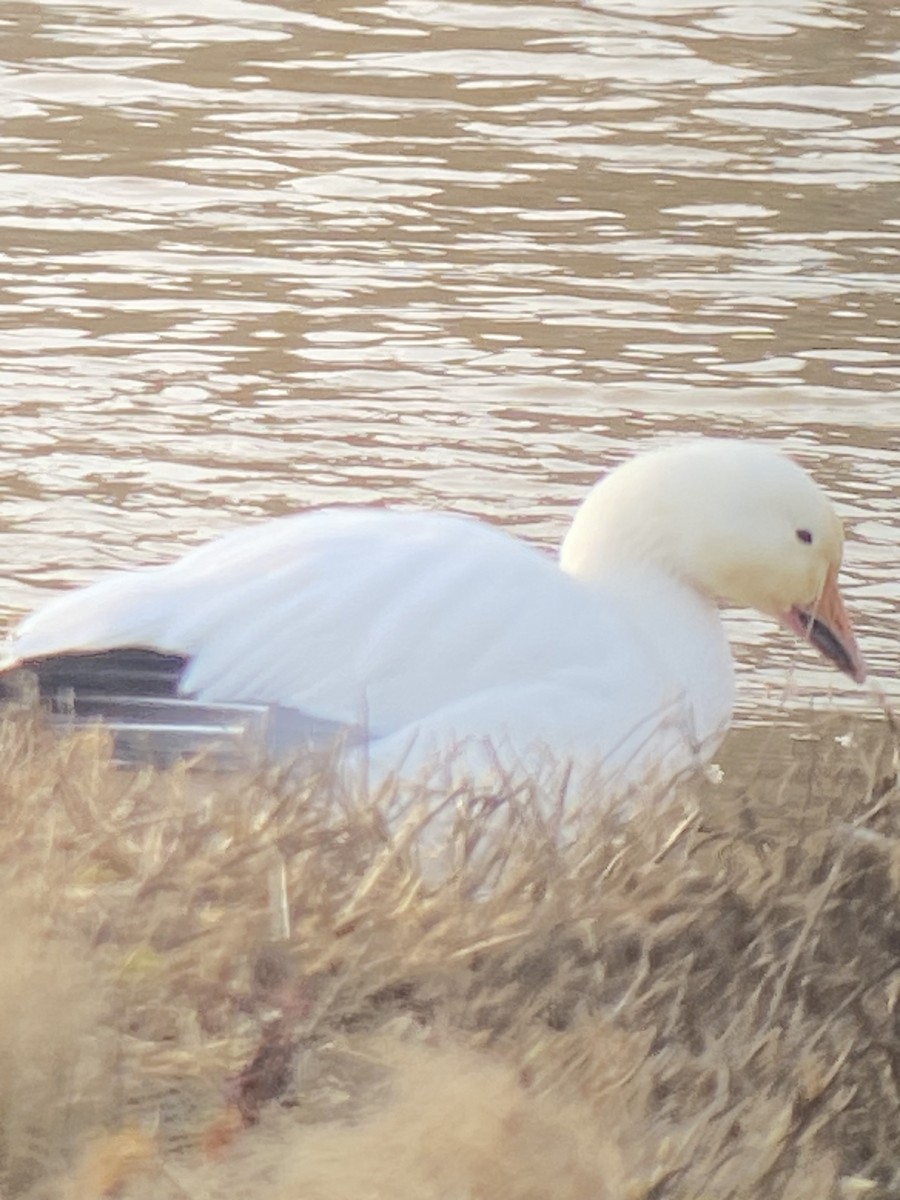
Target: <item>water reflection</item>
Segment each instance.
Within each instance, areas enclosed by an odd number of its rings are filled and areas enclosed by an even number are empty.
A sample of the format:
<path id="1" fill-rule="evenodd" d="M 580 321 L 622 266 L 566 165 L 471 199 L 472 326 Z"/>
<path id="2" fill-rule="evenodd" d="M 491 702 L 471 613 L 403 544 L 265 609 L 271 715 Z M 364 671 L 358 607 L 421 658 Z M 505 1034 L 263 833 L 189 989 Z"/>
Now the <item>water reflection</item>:
<path id="1" fill-rule="evenodd" d="M 897 280 L 900 234 L 895 181 L 900 171 L 900 15 L 885 2 L 861 6 L 800 0 L 773 6 L 667 0 L 590 4 L 247 2 L 239 0 L 48 0 L 4 7 L 0 93 L 5 171 L 0 177 L 0 424 L 6 453 L 0 487 L 5 575 L 0 604 L 7 615 L 32 605 L 45 591 L 116 565 L 157 558 L 230 525 L 310 504 L 365 501 L 449 505 L 496 518 L 549 546 L 560 536 L 575 502 L 599 471 L 650 438 L 709 432 L 778 438 L 818 472 L 850 518 L 849 593 L 876 668 L 893 675 L 898 527 Z M 735 617 L 752 699 L 781 694 L 788 645 L 753 618 Z"/>

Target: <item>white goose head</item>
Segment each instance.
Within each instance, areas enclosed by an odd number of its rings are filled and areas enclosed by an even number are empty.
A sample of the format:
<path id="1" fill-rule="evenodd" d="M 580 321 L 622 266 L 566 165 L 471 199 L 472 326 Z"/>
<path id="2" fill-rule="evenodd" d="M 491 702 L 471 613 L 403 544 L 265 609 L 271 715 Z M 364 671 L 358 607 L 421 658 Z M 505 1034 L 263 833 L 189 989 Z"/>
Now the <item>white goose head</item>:
<path id="1" fill-rule="evenodd" d="M 706 439 L 641 455 L 623 464 L 599 482 L 579 509 L 562 549 L 561 564 L 568 572 L 586 579 L 608 579 L 617 572 L 649 564 L 689 584 L 706 597 L 749 607 L 771 616 L 813 644 L 828 659 L 859 683 L 867 675 L 837 583 L 843 548 L 842 525 L 828 498 L 801 467 L 765 446 L 724 439 Z"/>

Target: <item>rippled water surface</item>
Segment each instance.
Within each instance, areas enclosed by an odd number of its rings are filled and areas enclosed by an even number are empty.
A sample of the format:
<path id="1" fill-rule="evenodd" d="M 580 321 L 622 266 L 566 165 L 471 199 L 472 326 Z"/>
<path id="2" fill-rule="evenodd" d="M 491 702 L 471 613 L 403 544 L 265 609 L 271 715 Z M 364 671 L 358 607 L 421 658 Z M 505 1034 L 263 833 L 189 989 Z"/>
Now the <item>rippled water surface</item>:
<path id="1" fill-rule="evenodd" d="M 5 4 L 0 9 L 0 403 L 3 611 L 7 617 L 111 567 L 158 559 L 232 525 L 314 504 L 359 501 L 457 507 L 493 518 L 546 545 L 557 541 L 576 502 L 602 469 L 650 441 L 709 431 L 777 440 L 814 468 L 849 518 L 847 589 L 871 663 L 890 682 L 900 658 L 896 615 L 900 528 L 900 342 L 900 9 L 886 2 L 637 0 L 598 4 L 307 0 L 98 0 Z M 744 665 L 745 716 L 761 698 L 780 698 L 794 647 L 759 620 L 740 613 L 732 621 Z M 795 676 L 822 689 L 842 685 L 803 656 Z"/>

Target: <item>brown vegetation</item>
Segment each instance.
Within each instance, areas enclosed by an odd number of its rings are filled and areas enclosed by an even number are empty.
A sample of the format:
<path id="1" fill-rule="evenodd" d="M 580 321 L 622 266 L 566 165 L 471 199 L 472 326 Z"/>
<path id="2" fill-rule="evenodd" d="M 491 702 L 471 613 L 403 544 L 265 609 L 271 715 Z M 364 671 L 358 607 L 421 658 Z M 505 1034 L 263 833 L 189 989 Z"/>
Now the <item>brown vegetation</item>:
<path id="1" fill-rule="evenodd" d="M 386 839 L 378 820 L 339 795 L 327 763 L 303 780 L 115 770 L 99 733 L 59 741 L 21 712 L 0 725 L 0 902 L 0 1197 L 291 1200 L 799 1200 L 900 1196 L 900 915 L 900 821 L 884 734 L 859 725 L 846 749 L 826 722 L 808 739 L 761 747 L 759 735 L 732 738 L 723 785 L 698 785 L 666 812 L 652 806 L 621 829 L 601 822 L 564 850 L 528 815 L 498 847 L 473 847 L 474 819 L 456 825 L 459 871 L 440 882 L 423 882 L 413 842 Z"/>

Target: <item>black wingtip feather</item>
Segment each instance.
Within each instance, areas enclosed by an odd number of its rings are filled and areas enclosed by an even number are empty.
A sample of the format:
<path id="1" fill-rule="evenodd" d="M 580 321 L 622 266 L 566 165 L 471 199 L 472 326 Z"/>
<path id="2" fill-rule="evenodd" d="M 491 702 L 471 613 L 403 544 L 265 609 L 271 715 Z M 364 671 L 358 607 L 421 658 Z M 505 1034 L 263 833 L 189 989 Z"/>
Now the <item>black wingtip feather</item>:
<path id="1" fill-rule="evenodd" d="M 112 734 L 115 760 L 121 764 L 151 764 L 164 768 L 183 758 L 200 758 L 221 765 L 238 761 L 243 740 L 254 736 L 261 745 L 267 714 L 265 707 L 239 704 L 203 704 L 181 693 L 179 684 L 190 659 L 142 647 L 128 646 L 92 652 L 71 652 L 24 659 L 0 674 L 0 703 L 36 705 L 47 711 L 52 726 L 69 731 L 91 725 L 103 725 Z"/>
<path id="2" fill-rule="evenodd" d="M 100 724 L 112 735 L 115 761 L 121 764 L 151 764 L 162 767 L 186 759 L 219 769 L 233 767 L 257 760 L 259 753 L 290 754 L 331 744 L 341 737 L 353 745 L 361 740 L 360 731 L 292 709 L 261 703 L 232 701 L 216 702 L 200 701 L 179 689 L 189 658 L 133 645 L 95 652 L 72 652 L 26 659 L 0 673 L 0 702 L 39 706 L 48 714 L 51 726 L 67 731 Z"/>
<path id="3" fill-rule="evenodd" d="M 77 696 L 81 693 L 122 697 L 149 697 L 172 698 L 180 696 L 179 684 L 189 661 L 187 657 L 141 647 L 126 646 L 93 652 L 69 652 L 25 659 L 0 675 L 0 698 L 9 700 L 23 692 L 23 678 L 32 680 L 41 701 L 53 703 L 62 693 Z"/>

